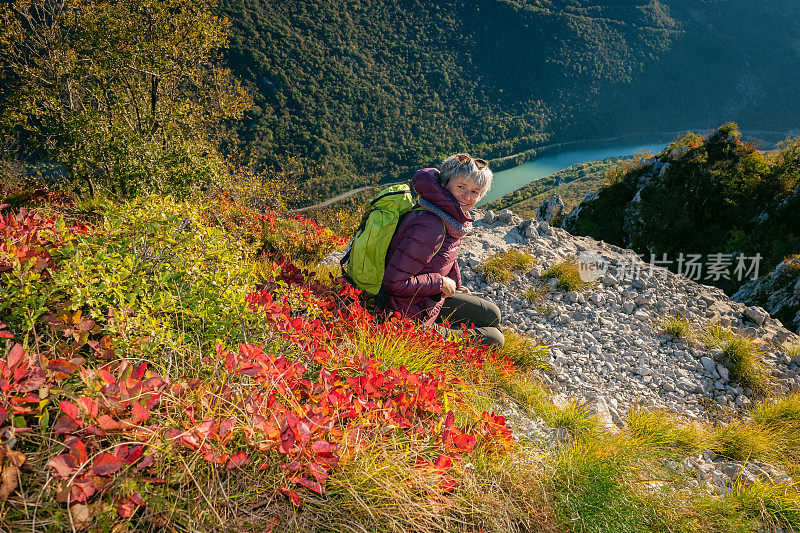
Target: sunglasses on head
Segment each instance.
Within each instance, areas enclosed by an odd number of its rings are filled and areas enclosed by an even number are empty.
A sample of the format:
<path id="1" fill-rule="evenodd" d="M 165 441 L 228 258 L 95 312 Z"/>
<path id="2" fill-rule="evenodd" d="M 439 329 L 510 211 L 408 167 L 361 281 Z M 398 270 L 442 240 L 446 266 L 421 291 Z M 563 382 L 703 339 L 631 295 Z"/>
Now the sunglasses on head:
<path id="1" fill-rule="evenodd" d="M 483 159 L 477 158 L 473 158 L 465 154 L 457 154 L 457 158 L 460 164 L 469 164 L 472 160 L 480 171 L 481 170 L 487 167 L 488 163 Z"/>

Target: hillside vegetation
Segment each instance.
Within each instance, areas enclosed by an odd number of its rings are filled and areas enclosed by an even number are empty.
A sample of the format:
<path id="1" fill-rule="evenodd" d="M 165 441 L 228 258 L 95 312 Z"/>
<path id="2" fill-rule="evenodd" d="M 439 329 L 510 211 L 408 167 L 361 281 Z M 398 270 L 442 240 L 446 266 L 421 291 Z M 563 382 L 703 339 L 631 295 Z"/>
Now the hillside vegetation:
<path id="1" fill-rule="evenodd" d="M 291 99 L 274 94 L 279 122 L 236 124 L 249 105 L 246 93 L 219 61 L 228 39 L 227 24 L 205 0 L 144 0 L 112 2 L 7 2 L 1 8 L 0 50 L 3 54 L 0 190 L 0 528 L 4 531 L 415 531 L 486 532 L 639 531 L 721 532 L 800 527 L 800 494 L 792 480 L 799 477 L 800 396 L 770 397 L 769 386 L 746 416 L 726 411 L 713 421 L 688 423 L 680 414 L 631 410 L 625 427 L 613 432 L 589 410 L 573 401 L 554 402 L 543 382 L 550 347 L 507 330 L 507 345 L 498 353 L 457 334 L 447 339 L 398 317 L 378 321 L 369 302 L 321 260 L 347 242 L 338 232 L 285 210 L 293 180 L 319 174 L 321 183 L 356 162 L 343 147 L 313 158 L 304 139 L 311 117 L 292 123 Z M 780 476 L 744 480 L 739 474 L 717 487 L 694 477 L 697 454 L 768 463 Z M 234 126 L 243 135 L 277 133 L 262 155 L 281 170 L 271 174 L 238 165 L 222 155 L 238 146 Z M 291 55 L 301 81 L 311 70 L 328 75 L 309 45 L 294 46 L 294 27 L 275 24 L 275 42 Z M 549 439 L 528 438 L 498 412 L 507 405 L 548 430 Z M 329 5 L 302 3 L 276 9 L 291 19 Z M 362 146 L 361 129 L 343 112 L 341 127 L 356 148 Z M 317 215 L 341 228 L 352 224 L 353 214 L 335 210 Z M 342 20 L 363 23 L 360 4 L 339 7 Z M 347 94 L 352 83 L 324 78 L 324 92 Z M 498 266 L 528 268 L 533 260 L 513 254 Z M 796 169 L 796 159 L 784 154 L 766 167 Z M 281 20 L 255 10 L 249 15 L 260 24 Z M 655 3 L 631 16 L 645 20 L 662 5 Z M 369 63 L 368 57 L 353 53 L 339 64 Z M 461 25 L 467 13 L 443 11 Z M 307 16 L 306 26 L 320 29 L 320 17 Z M 510 10 L 529 10 L 534 4 L 504 4 Z M 354 110 L 368 116 L 377 105 Z M 303 147 L 301 157 L 282 157 Z M 393 25 L 406 20 L 387 13 Z M 291 98 L 309 93 L 305 84 Z M 340 26 L 329 24 L 332 40 Z M 362 41 L 380 43 L 372 34 Z"/>
<path id="2" fill-rule="evenodd" d="M 0 522 L 5 530 L 110 530 L 115 529 L 197 531 L 620 531 L 751 531 L 762 525 L 800 526 L 800 502 L 796 488 L 765 481 L 737 485 L 717 496 L 674 466 L 686 455 L 707 451 L 736 459 L 755 457 L 800 476 L 795 456 L 799 402 L 796 396 L 766 400 L 753 411 L 758 420 L 688 425 L 673 415 L 632 411 L 626 431 L 613 433 L 575 403 L 554 405 L 536 377 L 547 349 L 510 334 L 508 346 L 498 354 L 461 339 L 446 341 L 403 320 L 377 323 L 352 288 L 331 277 L 316 261 L 343 241 L 311 221 L 274 212 L 255 213 L 218 194 L 181 201 L 156 195 L 103 206 L 70 203 L 54 193 L 30 206 L 37 211 L 3 209 L 0 219 L 0 336 L 6 340 L 2 361 Z M 559 444 L 515 438 L 508 421 L 492 412 L 503 400 L 559 429 Z"/>
<path id="3" fill-rule="evenodd" d="M 651 254 L 660 260 L 663 254 L 673 263 L 662 265 L 674 270 L 680 267 L 677 261 L 679 255 L 700 254 L 703 264 L 714 254 L 724 254 L 720 259 L 731 267 L 726 277 L 703 271 L 700 281 L 733 291 L 746 280 L 734 277 L 733 270 L 739 255 L 751 257 L 760 254 L 759 272 L 763 275 L 780 263 L 784 257 L 800 252 L 800 188 L 800 140 L 788 138 L 777 151 L 765 154 L 744 142 L 736 125 L 730 122 L 705 137 L 689 134 L 674 142 L 658 155 L 619 166 L 607 174 L 605 186 L 566 217 L 563 226 L 569 231 L 634 249 L 648 260 Z"/>
<path id="4" fill-rule="evenodd" d="M 800 57 L 796 42 L 800 13 L 796 4 L 784 2 L 649 0 L 623 4 L 583 0 L 571 2 L 513 0 L 449 1 L 439 2 L 358 0 L 354 2 L 223 0 L 219 6 L 232 25 L 228 63 L 252 92 L 256 103 L 239 129 L 249 159 L 267 167 L 280 168 L 288 155 L 324 165 L 324 170 L 303 175 L 323 197 L 371 179 L 402 177 L 455 151 L 469 151 L 488 159 L 522 152 L 548 140 L 586 139 L 636 131 L 667 131 L 737 119 L 747 122 L 747 128 L 788 130 L 797 127 L 790 117 L 800 116 L 797 100 L 789 89 L 800 72 Z"/>

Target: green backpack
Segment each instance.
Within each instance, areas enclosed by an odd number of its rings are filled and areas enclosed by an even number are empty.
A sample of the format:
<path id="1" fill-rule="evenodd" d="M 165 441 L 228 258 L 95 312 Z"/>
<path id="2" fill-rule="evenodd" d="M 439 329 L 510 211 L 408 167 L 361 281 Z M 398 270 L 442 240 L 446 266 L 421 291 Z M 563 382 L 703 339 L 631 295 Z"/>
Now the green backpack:
<path id="1" fill-rule="evenodd" d="M 416 209 L 408 182 L 387 187 L 370 201 L 370 206 L 365 213 L 340 262 L 345 277 L 354 285 L 368 294 L 377 295 L 381 287 L 386 265 L 386 254 L 399 221 L 407 213 Z"/>

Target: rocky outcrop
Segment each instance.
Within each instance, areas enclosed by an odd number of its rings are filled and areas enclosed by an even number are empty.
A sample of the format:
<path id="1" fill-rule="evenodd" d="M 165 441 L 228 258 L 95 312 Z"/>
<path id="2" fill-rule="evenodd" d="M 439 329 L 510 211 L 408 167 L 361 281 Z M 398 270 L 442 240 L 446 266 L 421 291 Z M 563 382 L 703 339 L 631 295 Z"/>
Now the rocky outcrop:
<path id="1" fill-rule="evenodd" d="M 787 352 L 800 338 L 762 310 L 729 299 L 721 289 L 697 283 L 644 262 L 631 251 L 586 237 L 574 236 L 562 229 L 531 219 L 515 224 L 492 219 L 492 225 L 481 221 L 480 212 L 474 230 L 462 242 L 459 260 L 464 284 L 475 292 L 496 302 L 502 308 L 504 324 L 553 347 L 549 361 L 553 373 L 544 377 L 555 396 L 590 403 L 605 421 L 623 420 L 625 413 L 635 404 L 673 410 L 692 418 L 707 418 L 709 405 L 740 411 L 754 399 L 753 392 L 732 380 L 718 353 L 662 333 L 660 323 L 665 316 L 684 315 L 697 329 L 715 322 L 752 336 L 762 345 L 764 359 L 778 387 L 788 391 L 800 387 L 799 362 L 791 359 Z M 526 250 L 538 259 L 533 268 L 508 284 L 487 282 L 475 268 L 490 256 L 511 248 Z M 572 257 L 599 267 L 595 284 L 584 291 L 564 292 L 539 276 L 546 268 Z M 534 287 L 540 288 L 530 302 L 525 295 Z"/>
<path id="2" fill-rule="evenodd" d="M 535 217 L 539 220 L 547 221 L 548 223 L 552 223 L 554 219 L 563 213 L 564 209 L 564 203 L 559 193 L 554 193 L 551 197 L 542 203 L 537 210 Z"/>
<path id="3" fill-rule="evenodd" d="M 782 262 L 767 276 L 750 281 L 744 285 L 733 295 L 732 299 L 750 306 L 759 306 L 763 308 L 762 313 L 780 317 L 788 327 L 800 334 L 800 255 Z"/>

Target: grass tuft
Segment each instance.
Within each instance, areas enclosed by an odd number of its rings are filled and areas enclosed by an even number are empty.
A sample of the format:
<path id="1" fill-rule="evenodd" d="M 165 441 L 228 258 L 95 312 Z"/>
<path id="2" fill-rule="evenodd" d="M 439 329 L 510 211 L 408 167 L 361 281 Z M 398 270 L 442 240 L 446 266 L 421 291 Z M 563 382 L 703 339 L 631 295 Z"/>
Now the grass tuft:
<path id="1" fill-rule="evenodd" d="M 429 373 L 436 369 L 440 353 L 426 342 L 425 336 L 420 335 L 414 336 L 385 334 L 381 332 L 367 331 L 361 328 L 356 328 L 350 338 L 350 346 L 347 347 L 352 355 L 364 354 L 379 361 L 383 370 L 404 366 L 409 372 L 422 372 Z"/>
<path id="2" fill-rule="evenodd" d="M 535 262 L 535 258 L 523 252 L 513 249 L 509 249 L 508 251 L 491 256 L 484 265 L 479 267 L 488 280 L 500 282 L 507 282 L 513 279 L 516 272 L 524 272 L 531 268 Z"/>
<path id="3" fill-rule="evenodd" d="M 661 328 L 663 332 L 672 336 L 677 339 L 690 339 L 692 336 L 692 328 L 688 319 L 678 315 L 673 315 L 664 319 L 661 324 Z"/>
<path id="4" fill-rule="evenodd" d="M 548 288 L 546 284 L 540 280 L 537 280 L 528 287 L 523 293 L 523 297 L 527 303 L 531 304 L 537 313 L 542 316 L 549 316 L 553 311 L 552 307 L 545 301 L 545 297 L 548 291 Z"/>
<path id="5" fill-rule="evenodd" d="M 762 530 L 765 525 L 769 531 L 774 531 L 776 526 L 792 531 L 797 531 L 800 527 L 800 493 L 784 486 L 756 482 L 751 484 L 738 483 L 722 498 L 708 498 L 701 506 L 709 521 L 718 522 L 721 530 L 734 531 L 747 531 Z M 745 525 L 750 525 L 750 529 L 745 529 Z"/>
<path id="6" fill-rule="evenodd" d="M 663 450 L 674 451 L 689 455 L 698 453 L 708 448 L 710 438 L 706 430 L 697 424 L 684 421 L 674 414 L 666 411 L 646 411 L 636 406 L 629 411 L 627 416 L 628 428 L 635 440 L 645 446 Z"/>
<path id="7" fill-rule="evenodd" d="M 800 355 L 800 343 L 797 343 L 792 345 L 788 348 L 786 352 L 788 356 L 792 359 L 797 359 Z"/>
<path id="8" fill-rule="evenodd" d="M 717 454 L 735 460 L 748 461 L 746 460 L 766 459 L 777 454 L 780 447 L 780 441 L 768 428 L 760 424 L 750 423 L 735 420 L 715 428 L 712 437 L 712 450 Z"/>
<path id="9" fill-rule="evenodd" d="M 549 353 L 551 346 L 537 344 L 531 339 L 523 335 L 512 332 L 504 332 L 505 338 L 505 344 L 498 353 L 502 357 L 506 357 L 511 359 L 516 367 L 523 369 L 537 368 L 545 370 L 550 366 L 544 361 L 544 357 Z"/>
<path id="10" fill-rule="evenodd" d="M 674 530 L 675 522 L 680 520 L 674 509 L 668 508 L 668 499 L 637 489 L 645 476 L 653 473 L 654 465 L 632 450 L 608 444 L 593 443 L 577 443 L 567 448 L 557 459 L 552 479 L 552 486 L 558 506 L 559 515 L 566 530 L 577 532 L 629 532 Z"/>
<path id="11" fill-rule="evenodd" d="M 547 269 L 541 276 L 542 279 L 554 278 L 558 280 L 557 288 L 566 291 L 579 291 L 591 285 L 591 283 L 583 280 L 580 275 L 579 267 L 576 260 L 572 259 L 556 264 Z"/>
<path id="12" fill-rule="evenodd" d="M 724 356 L 723 363 L 731 372 L 732 377 L 743 385 L 750 387 L 758 396 L 765 397 L 770 395 L 773 389 L 768 369 L 762 358 L 762 350 L 751 338 L 739 335 L 719 325 L 712 325 L 707 328 L 704 337 L 704 341 L 707 347 L 721 349 Z"/>

